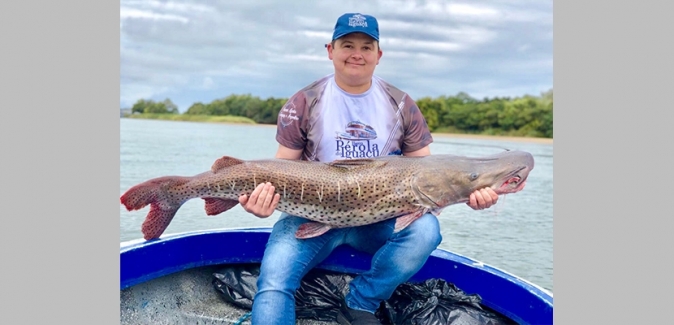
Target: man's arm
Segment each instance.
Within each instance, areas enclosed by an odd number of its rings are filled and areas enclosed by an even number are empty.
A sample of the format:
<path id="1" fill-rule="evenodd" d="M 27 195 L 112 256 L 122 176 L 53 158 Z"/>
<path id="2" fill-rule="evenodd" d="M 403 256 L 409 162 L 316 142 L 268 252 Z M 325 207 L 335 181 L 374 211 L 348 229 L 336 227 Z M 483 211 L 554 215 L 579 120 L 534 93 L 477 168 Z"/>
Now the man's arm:
<path id="1" fill-rule="evenodd" d="M 422 148 L 415 151 L 403 153 L 404 156 L 413 157 L 417 157 L 430 155 L 430 147 L 428 146 L 426 146 Z"/>
<path id="2" fill-rule="evenodd" d="M 280 194 L 274 194 L 275 187 L 270 183 L 268 182 L 259 184 L 253 191 L 249 197 L 243 195 L 239 197 L 239 202 L 244 210 L 260 218 L 266 218 L 273 214 L 280 199 Z M 279 144 L 275 158 L 298 160 L 301 156 L 302 150 L 291 149 Z"/>
<path id="3" fill-rule="evenodd" d="M 303 151 L 302 149 L 292 149 L 279 144 L 279 145 L 275 158 L 286 159 L 299 160 Z"/>

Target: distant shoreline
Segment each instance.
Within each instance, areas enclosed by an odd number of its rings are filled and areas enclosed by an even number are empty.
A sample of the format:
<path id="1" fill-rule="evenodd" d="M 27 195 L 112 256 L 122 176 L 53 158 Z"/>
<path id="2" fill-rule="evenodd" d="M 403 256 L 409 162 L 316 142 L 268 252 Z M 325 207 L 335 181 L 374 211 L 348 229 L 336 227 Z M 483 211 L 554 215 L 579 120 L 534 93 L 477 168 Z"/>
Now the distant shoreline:
<path id="1" fill-rule="evenodd" d="M 474 134 L 462 133 L 440 133 L 432 132 L 432 136 L 435 138 L 455 138 L 472 139 L 493 140 L 500 141 L 523 142 L 529 143 L 548 144 L 553 144 L 553 138 L 522 137 L 509 136 L 487 135 Z M 276 127 L 276 124 L 255 124 L 252 126 L 271 127 Z M 237 124 L 239 123 L 221 122 L 215 122 L 221 124 Z"/>
<path id="2" fill-rule="evenodd" d="M 530 143 L 549 144 L 553 145 L 553 138 L 522 137 L 506 136 L 486 135 L 474 134 L 452 133 L 432 133 L 433 137 L 440 138 L 453 138 L 476 139 L 492 140 L 501 141 L 524 142 Z"/>
<path id="3" fill-rule="evenodd" d="M 442 133 L 432 132 L 432 136 L 435 138 L 452 138 L 475 139 L 503 141 L 520 142 L 544 144 L 553 144 L 553 138 L 524 137 L 491 135 L 472 134 L 464 133 Z M 235 125 L 242 125 L 275 128 L 276 124 L 257 124 L 259 123 L 252 124 L 232 122 L 216 121 L 175 121 L 178 122 L 185 122 L 208 123 L 226 124 Z"/>
<path id="4" fill-rule="evenodd" d="M 529 143 L 548 144 L 553 144 L 553 138 L 522 137 L 509 136 L 487 135 L 476 134 L 460 133 L 440 133 L 432 132 L 432 136 L 435 138 L 455 138 L 472 139 L 493 140 L 500 141 L 523 142 Z M 275 128 L 277 126 L 274 124 L 253 124 L 250 126 L 271 127 Z M 220 124 L 230 124 L 235 125 L 241 123 L 223 122 L 213 122 Z"/>

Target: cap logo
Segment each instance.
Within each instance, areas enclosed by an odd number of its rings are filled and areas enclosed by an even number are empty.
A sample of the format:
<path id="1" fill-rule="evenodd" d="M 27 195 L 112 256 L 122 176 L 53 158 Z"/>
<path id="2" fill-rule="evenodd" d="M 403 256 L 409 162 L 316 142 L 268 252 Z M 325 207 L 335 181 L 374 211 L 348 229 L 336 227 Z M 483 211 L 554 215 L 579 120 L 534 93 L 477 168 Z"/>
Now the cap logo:
<path id="1" fill-rule="evenodd" d="M 366 19 L 365 17 L 359 14 L 356 14 L 349 18 L 349 26 L 354 27 L 359 27 L 357 26 L 363 27 L 367 27 L 367 22 L 365 21 Z"/>

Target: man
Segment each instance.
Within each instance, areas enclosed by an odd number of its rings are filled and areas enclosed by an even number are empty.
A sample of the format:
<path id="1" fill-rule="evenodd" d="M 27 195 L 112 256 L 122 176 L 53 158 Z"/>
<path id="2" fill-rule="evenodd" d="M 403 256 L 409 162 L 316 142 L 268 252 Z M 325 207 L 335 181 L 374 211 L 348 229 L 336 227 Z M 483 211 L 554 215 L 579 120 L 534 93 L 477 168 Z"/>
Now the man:
<path id="1" fill-rule="evenodd" d="M 373 16 L 349 13 L 338 18 L 331 43 L 326 45 L 329 59 L 333 61 L 334 73 L 318 80 L 299 91 L 291 97 L 279 113 L 276 139 L 280 143 L 275 158 L 296 159 L 330 162 L 337 159 L 362 158 L 393 154 L 409 156 L 429 156 L 432 138 L 424 118 L 415 103 L 407 94 L 373 74 L 382 56 L 379 40 L 378 22 Z M 388 299 L 397 286 L 406 281 L 419 270 L 442 239 L 437 219 L 430 213 L 422 216 L 399 233 L 393 233 L 394 219 L 359 227 L 333 229 L 318 237 L 307 239 L 295 239 L 296 229 L 308 220 L 283 213 L 274 226 L 263 257 L 252 314 L 252 324 L 295 324 L 295 292 L 305 274 L 329 255 L 336 246 L 347 244 L 373 255 L 371 269 L 353 279 L 341 308 L 338 321 L 343 324 L 379 324 L 374 314 L 381 301 Z M 266 183 L 258 186 L 249 197 L 244 195 L 238 199 L 245 210 L 261 218 L 265 218 L 272 214 L 280 198 L 272 184 Z M 489 188 L 476 191 L 471 196 L 468 205 L 476 210 L 487 208 L 497 202 L 498 197 L 494 191 Z"/>

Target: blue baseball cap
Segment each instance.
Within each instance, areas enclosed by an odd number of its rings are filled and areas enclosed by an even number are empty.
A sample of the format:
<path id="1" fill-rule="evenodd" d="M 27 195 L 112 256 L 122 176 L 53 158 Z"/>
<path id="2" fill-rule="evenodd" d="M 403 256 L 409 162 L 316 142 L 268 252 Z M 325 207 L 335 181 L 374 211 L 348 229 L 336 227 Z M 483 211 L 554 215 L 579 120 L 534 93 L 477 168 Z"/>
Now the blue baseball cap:
<path id="1" fill-rule="evenodd" d="M 335 25 L 332 39 L 333 41 L 350 33 L 359 32 L 366 34 L 378 41 L 379 41 L 379 32 L 378 23 L 375 17 L 358 13 L 347 13 L 339 17 Z"/>

